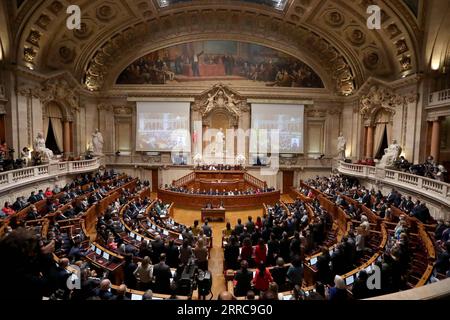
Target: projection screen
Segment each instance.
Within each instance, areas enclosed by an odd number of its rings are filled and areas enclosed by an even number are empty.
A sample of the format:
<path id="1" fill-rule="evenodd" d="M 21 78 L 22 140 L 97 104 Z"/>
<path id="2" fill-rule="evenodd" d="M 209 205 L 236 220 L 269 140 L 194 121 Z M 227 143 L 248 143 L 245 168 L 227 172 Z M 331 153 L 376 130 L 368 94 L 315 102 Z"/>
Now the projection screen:
<path id="1" fill-rule="evenodd" d="M 174 152 L 185 152 L 189 153 L 191 150 L 191 144 L 189 132 L 190 126 L 190 102 L 137 102 L 136 140 L 136 151 Z"/>
<path id="2" fill-rule="evenodd" d="M 304 105 L 272 104 L 252 104 L 252 122 L 250 140 L 250 154 L 257 154 L 262 152 L 266 143 L 268 154 L 273 148 L 270 131 L 279 130 L 279 154 L 302 154 L 304 151 Z"/>

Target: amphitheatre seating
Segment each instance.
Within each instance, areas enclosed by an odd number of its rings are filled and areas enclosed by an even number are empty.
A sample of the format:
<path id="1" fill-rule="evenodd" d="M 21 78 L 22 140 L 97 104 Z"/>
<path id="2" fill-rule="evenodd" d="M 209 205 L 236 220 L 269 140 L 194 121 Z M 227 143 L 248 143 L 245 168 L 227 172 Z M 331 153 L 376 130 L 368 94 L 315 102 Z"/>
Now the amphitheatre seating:
<path id="1" fill-rule="evenodd" d="M 183 190 L 183 192 L 179 191 L 173 191 L 167 188 L 158 188 L 158 198 L 164 202 L 199 209 L 204 208 L 209 203 L 216 207 L 222 203 L 226 209 L 241 209 L 259 207 L 265 203 L 272 205 L 280 200 L 280 191 L 261 192 L 257 194 L 229 195 L 210 195 L 205 192 L 210 189 L 214 190 L 219 189 L 220 193 L 222 190 L 231 191 L 237 189 L 242 192 L 244 192 L 249 189 L 258 190 L 265 190 L 268 184 L 258 179 L 242 170 L 218 171 L 211 171 L 195 170 L 195 171 L 173 182 L 172 185 L 176 190 Z M 199 190 L 205 191 L 204 195 L 189 191 L 191 190 Z"/>
<path id="2" fill-rule="evenodd" d="M 433 272 L 433 265 L 436 258 L 436 249 L 427 230 L 432 229 L 436 226 L 423 224 L 417 219 L 413 217 L 409 217 L 408 214 L 393 206 L 390 206 L 396 221 L 400 215 L 405 216 L 410 232 L 410 243 L 412 247 L 413 256 L 411 260 L 411 265 L 407 283 L 409 287 L 419 287 L 427 284 Z M 379 217 L 368 208 L 357 201 L 347 196 L 340 194 L 345 198 L 348 203 L 351 203 L 362 210 L 372 224 L 372 226 L 376 225 L 376 227 L 381 226 L 381 242 L 378 251 L 368 260 L 361 266 L 345 275 L 345 278 L 357 273 L 365 267 L 367 267 L 375 261 L 382 253 L 387 243 L 389 234 L 396 224 L 388 221 Z M 321 192 L 313 188 L 302 182 L 302 186 L 313 190 L 313 192 Z M 368 244 L 374 246 L 374 242 Z"/>

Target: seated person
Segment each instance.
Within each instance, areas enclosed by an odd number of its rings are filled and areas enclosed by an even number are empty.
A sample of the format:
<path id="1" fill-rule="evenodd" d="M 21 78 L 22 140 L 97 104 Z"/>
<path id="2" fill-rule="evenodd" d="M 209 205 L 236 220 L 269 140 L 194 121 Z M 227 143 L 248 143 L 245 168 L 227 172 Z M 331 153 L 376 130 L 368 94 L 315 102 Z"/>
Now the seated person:
<path id="1" fill-rule="evenodd" d="M 12 207 L 9 202 L 5 202 L 4 206 L 2 210 L 2 213 L 6 216 L 11 216 L 17 212 L 12 208 Z"/>

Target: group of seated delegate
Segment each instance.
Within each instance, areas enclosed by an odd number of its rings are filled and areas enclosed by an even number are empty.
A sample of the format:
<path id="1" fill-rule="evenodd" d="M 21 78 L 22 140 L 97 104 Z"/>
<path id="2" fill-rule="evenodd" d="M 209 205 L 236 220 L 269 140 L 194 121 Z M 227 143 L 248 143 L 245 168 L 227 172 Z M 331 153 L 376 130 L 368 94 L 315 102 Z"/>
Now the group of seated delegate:
<path id="1" fill-rule="evenodd" d="M 386 292 L 395 292 L 405 288 L 406 274 L 410 268 L 411 259 L 415 245 L 410 247 L 411 237 L 407 217 L 416 217 L 420 222 L 434 224 L 434 220 L 431 216 L 425 203 L 418 200 L 413 202 L 410 196 L 406 197 L 393 189 L 386 197 L 379 191 L 369 190 L 359 184 L 358 180 L 353 178 L 339 175 L 333 175 L 329 177 L 318 177 L 306 181 L 307 185 L 331 197 L 337 205 L 341 206 L 349 216 L 356 219 L 367 220 L 367 218 L 360 209 L 347 202 L 342 195 L 350 197 L 370 209 L 378 216 L 389 222 L 394 221 L 392 213 L 392 206 L 400 209 L 403 213 L 398 219 L 380 261 L 382 267 L 391 272 L 393 276 L 389 274 L 383 279 L 389 283 L 383 287 L 387 288 Z M 435 247 L 437 251 L 437 259 L 435 265 L 435 271 L 430 281 L 436 281 L 436 275 L 440 274 L 444 277 L 448 277 L 450 269 L 449 251 L 450 239 L 450 221 L 438 220 L 434 233 Z M 304 187 L 301 192 L 311 195 L 311 191 Z M 386 263 L 389 267 L 382 264 Z"/>
<path id="2" fill-rule="evenodd" d="M 349 177 L 345 177 L 340 175 L 332 175 L 334 176 L 311 179 L 307 180 L 306 184 L 327 195 L 333 198 L 337 205 L 344 207 L 347 214 L 352 218 L 357 217 L 362 213 L 355 206 L 345 200 L 341 195 L 344 195 L 357 201 L 373 211 L 379 216 L 387 220 L 392 220 L 391 206 L 398 208 L 410 216 L 416 218 L 423 223 L 433 223 L 434 221 L 430 214 L 429 210 L 425 203 L 418 200 L 413 202 L 411 196 L 405 196 L 400 194 L 397 190 L 393 189 L 388 195 L 384 196 L 380 190 L 376 191 L 372 188 L 370 191 L 364 186 L 360 185 L 357 179 Z M 310 196 L 313 192 L 307 188 L 301 188 L 300 191 L 306 196 Z"/>
<path id="3" fill-rule="evenodd" d="M 87 250 L 81 246 L 81 242 L 85 241 L 86 237 L 83 231 L 70 232 L 72 237 L 68 237 L 62 226 L 69 221 L 77 221 L 81 219 L 63 220 L 49 220 L 51 224 L 46 234 L 36 233 L 25 225 L 10 225 L 0 240 L 0 250 L 5 258 L 5 262 L 1 266 L 2 283 L 8 295 L 17 296 L 26 295 L 27 299 L 41 299 L 45 297 L 55 299 L 75 298 L 85 290 L 94 293 L 102 290 L 102 285 L 92 286 L 99 270 L 94 270 L 84 258 Z M 119 179 L 116 173 L 110 171 L 102 175 L 98 174 L 85 175 L 67 186 L 66 192 L 70 193 L 80 187 L 85 191 L 89 189 L 83 187 L 90 185 L 98 188 L 90 193 L 95 194 L 103 188 L 114 190 L 118 189 L 133 178 L 124 175 Z M 73 271 L 70 267 L 71 262 L 82 270 L 81 277 L 82 289 L 73 291 L 68 288 L 67 281 Z M 61 196 L 63 191 L 51 195 L 50 190 L 46 190 L 47 198 Z M 53 254 L 61 255 L 61 259 L 55 263 Z M 97 203 L 86 201 L 86 209 Z M 40 213 L 42 218 L 48 217 L 49 213 Z M 31 199 L 36 204 L 43 200 Z"/>
<path id="4" fill-rule="evenodd" d="M 143 182 L 137 181 L 134 188 L 122 188 L 120 196 L 109 205 L 98 220 L 96 243 L 104 245 L 107 249 L 124 257 L 123 271 L 124 275 L 121 285 L 112 290 L 113 275 L 94 264 L 86 257 L 92 248 L 88 245 L 83 245 L 86 236 L 81 231 L 68 237 L 65 231 L 57 221 L 51 224 L 45 239 L 23 228 L 16 229 L 1 239 L 0 248 L 10 259 L 1 266 L 2 275 L 7 275 L 9 279 L 2 279 L 9 295 L 27 291 L 29 299 L 41 299 L 45 297 L 57 300 L 130 300 L 128 288 L 145 290 L 141 300 L 151 300 L 154 293 L 169 294 L 171 299 L 176 299 L 177 288 L 184 266 L 194 259 L 199 266 L 208 269 L 200 263 L 208 253 L 202 231 L 195 236 L 193 231 L 189 228 L 192 239 L 187 236 L 183 241 L 182 246 L 175 246 L 173 239 L 165 242 L 158 235 L 151 241 L 136 241 L 128 242 L 124 240 L 124 229 L 118 214 L 125 205 L 132 206 L 131 211 L 137 210 L 141 215 L 151 202 L 148 198 L 136 198 L 145 187 Z M 77 266 L 81 272 L 81 287 L 69 289 L 66 284 L 73 271 L 71 265 Z M 202 229 L 211 236 L 211 229 L 206 228 L 207 221 Z M 159 200 L 152 204 L 167 208 Z M 57 262 L 53 262 L 53 252 L 60 258 Z M 156 208 L 153 214 L 157 215 Z"/>
<path id="5" fill-rule="evenodd" d="M 195 167 L 195 170 L 212 171 L 229 171 L 233 170 L 238 171 L 240 171 L 244 168 L 240 165 L 233 165 L 233 166 L 228 164 L 224 165 L 225 164 L 215 164 L 209 165 L 203 164 L 205 165 L 197 165 L 199 166 Z"/>
<path id="6" fill-rule="evenodd" d="M 109 180 L 118 175 L 113 172 L 106 172 L 102 177 L 99 173 L 92 175 L 86 174 L 78 177 L 70 183 L 67 183 L 62 189 L 57 185 L 52 189 L 49 187 L 44 190 L 39 190 L 38 192 L 32 191 L 28 198 L 24 196 L 17 197 L 16 201 L 12 204 L 6 202 L 0 213 L 0 218 L 4 218 L 11 217 L 22 210 L 31 207 L 25 220 L 35 220 L 40 218 L 49 213 L 57 213 L 56 219 L 72 218 L 81 212 L 85 211 L 87 206 L 100 200 L 106 196 L 109 191 L 117 187 L 119 183 L 126 183 L 126 181 L 119 180 L 103 185 L 99 184 L 102 179 Z M 74 199 L 78 199 L 74 205 L 67 208 L 65 212 L 60 212 L 58 209 L 72 202 Z M 36 203 L 46 201 L 42 209 L 37 208 Z M 83 195 L 89 195 L 84 198 Z M 131 178 L 131 177 L 128 178 L 128 182 Z"/>
<path id="7" fill-rule="evenodd" d="M 271 187 L 259 189 L 260 188 L 248 188 L 243 191 L 237 189 L 233 190 L 226 191 L 225 189 L 221 190 L 217 189 L 214 190 L 211 188 L 208 190 L 198 188 L 196 189 L 192 188 L 188 189 L 188 188 L 182 186 L 178 187 L 171 185 L 166 185 L 165 188 L 167 190 L 180 193 L 196 195 L 221 196 L 233 196 L 252 195 L 256 195 L 275 191 L 275 188 Z"/>

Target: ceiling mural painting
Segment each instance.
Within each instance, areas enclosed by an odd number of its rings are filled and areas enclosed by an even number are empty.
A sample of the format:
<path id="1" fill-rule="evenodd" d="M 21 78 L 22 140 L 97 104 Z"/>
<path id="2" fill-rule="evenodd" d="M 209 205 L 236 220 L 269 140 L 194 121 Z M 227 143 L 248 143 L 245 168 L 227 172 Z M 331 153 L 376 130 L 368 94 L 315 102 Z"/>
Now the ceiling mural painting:
<path id="1" fill-rule="evenodd" d="M 89 91 L 100 91 L 112 89 L 121 73 L 133 61 L 149 52 L 184 43 L 209 40 L 240 41 L 266 46 L 300 59 L 313 69 L 320 77 L 324 87 L 337 95 L 352 95 L 371 76 L 389 81 L 408 76 L 418 70 L 417 37 L 420 32 L 414 12 L 420 0 L 381 0 L 377 2 L 382 11 L 381 29 L 376 32 L 368 31 L 366 25 L 367 7 L 374 0 L 235 0 L 97 0 L 93 1 L 73 0 L 70 4 L 79 4 L 82 10 L 81 30 L 67 30 L 64 12 L 68 2 L 64 0 L 33 0 L 24 2 L 18 10 L 9 5 L 10 12 L 16 12 L 14 28 L 19 31 L 17 36 L 18 48 L 13 54 L 18 64 L 36 72 L 63 70 L 69 72 Z M 291 86 L 308 87 L 312 84 L 298 84 L 293 69 L 288 68 L 283 86 Z M 171 60 L 168 71 L 175 72 L 174 77 L 164 81 L 180 81 L 181 75 Z M 255 81 L 255 86 L 276 81 L 271 77 L 265 81 Z M 236 74 L 232 69 L 232 76 L 243 76 L 247 72 Z M 119 83 L 129 81 L 120 76 Z M 143 83 L 142 76 L 136 83 Z"/>
<path id="2" fill-rule="evenodd" d="M 241 81 L 256 85 L 288 87 L 319 88 L 324 88 L 324 84 L 316 72 L 303 62 L 282 52 L 260 45 L 235 41 L 217 41 L 209 40 L 203 41 L 191 42 L 170 47 L 152 52 L 140 58 L 127 67 L 118 77 L 117 84 L 168 84 L 208 80 L 226 80 Z"/>

